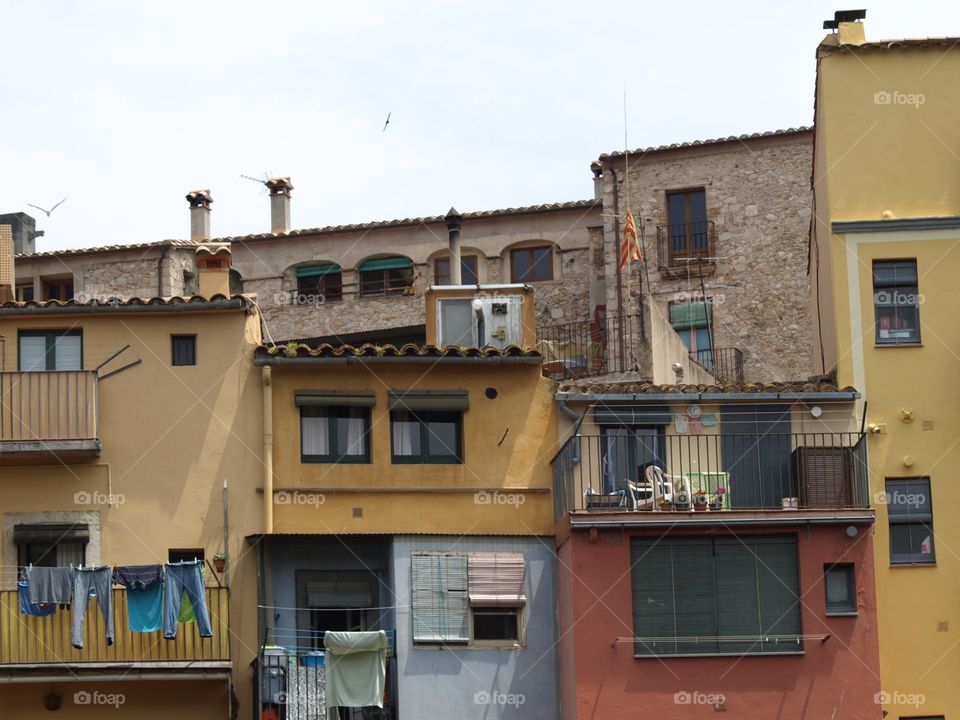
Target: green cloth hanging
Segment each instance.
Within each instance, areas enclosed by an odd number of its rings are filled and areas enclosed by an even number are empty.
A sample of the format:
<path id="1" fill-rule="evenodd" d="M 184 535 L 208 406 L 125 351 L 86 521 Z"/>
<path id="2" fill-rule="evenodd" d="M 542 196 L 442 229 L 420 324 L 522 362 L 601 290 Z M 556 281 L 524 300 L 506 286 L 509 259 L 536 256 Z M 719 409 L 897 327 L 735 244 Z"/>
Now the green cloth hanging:
<path id="1" fill-rule="evenodd" d="M 185 590 L 181 596 L 181 602 L 178 617 L 178 623 L 196 623 L 196 617 L 195 610 Z M 205 566 L 201 566 L 200 572 L 201 574 L 201 584 L 205 589 Z"/>

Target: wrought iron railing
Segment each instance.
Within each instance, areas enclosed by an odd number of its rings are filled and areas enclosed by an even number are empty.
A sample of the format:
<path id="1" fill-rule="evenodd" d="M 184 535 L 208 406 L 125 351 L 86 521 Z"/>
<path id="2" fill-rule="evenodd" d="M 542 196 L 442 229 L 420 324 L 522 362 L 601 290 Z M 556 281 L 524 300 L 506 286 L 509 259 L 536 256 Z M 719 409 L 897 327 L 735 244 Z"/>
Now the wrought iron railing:
<path id="1" fill-rule="evenodd" d="M 690 265 L 694 265 L 698 262 L 706 262 L 715 256 L 716 229 L 713 221 L 706 220 L 695 222 L 661 225 L 657 225 L 658 267 L 662 269 Z"/>
<path id="2" fill-rule="evenodd" d="M 714 348 L 716 349 L 694 351 L 689 354 L 692 359 L 712 373 L 719 382 L 727 384 L 743 382 L 744 378 L 743 352 L 737 348 Z"/>
<path id="3" fill-rule="evenodd" d="M 558 381 L 626 372 L 636 369 L 635 347 L 641 336 L 640 315 L 617 315 L 599 314 L 594 320 L 567 323 L 538 328 L 538 348 L 543 356 L 543 375 Z"/>
<path id="4" fill-rule="evenodd" d="M 96 371 L 0 372 L 0 443 L 23 442 L 95 440 L 99 438 L 98 419 L 98 380 Z"/>
<path id="5" fill-rule="evenodd" d="M 864 508 L 870 507 L 865 435 L 852 432 L 826 433 L 712 433 L 710 427 L 692 427 L 689 420 L 687 434 L 662 434 L 627 431 L 601 436 L 575 436 L 569 439 L 552 460 L 555 520 L 578 511 L 630 512 L 642 511 L 716 512 L 734 510 L 771 510 Z"/>

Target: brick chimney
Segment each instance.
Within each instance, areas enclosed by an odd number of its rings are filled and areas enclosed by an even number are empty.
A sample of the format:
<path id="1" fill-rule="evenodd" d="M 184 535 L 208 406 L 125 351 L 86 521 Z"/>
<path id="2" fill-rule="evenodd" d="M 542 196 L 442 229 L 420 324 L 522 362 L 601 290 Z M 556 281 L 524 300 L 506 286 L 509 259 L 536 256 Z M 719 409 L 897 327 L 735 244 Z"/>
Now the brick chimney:
<path id="1" fill-rule="evenodd" d="M 290 199 L 293 186 L 289 177 L 275 177 L 266 180 L 265 184 L 270 191 L 271 211 L 271 233 L 276 234 L 284 234 L 289 232 L 291 227 L 291 220 Z"/>
<path id="2" fill-rule="evenodd" d="M 208 189 L 192 190 L 185 196 L 190 206 L 190 224 L 191 228 L 190 239 L 198 242 L 210 239 L 210 206 L 213 200 Z"/>
<path id="3" fill-rule="evenodd" d="M 36 249 L 36 238 L 44 235 L 44 231 L 36 231 L 36 220 L 27 213 L 19 212 L 15 213 L 0 214 L 0 225 L 7 225 L 11 226 L 13 236 L 14 254 L 33 254 Z"/>
<path id="4" fill-rule="evenodd" d="M 13 226 L 3 223 L 0 227 L 0 304 L 15 300 L 14 251 L 14 241 Z"/>
<path id="5" fill-rule="evenodd" d="M 831 45 L 861 45 L 866 42 L 864 26 L 862 22 L 866 15 L 866 9 L 835 11 L 833 20 L 824 21 L 823 28 L 835 31 L 833 35 L 827 37 L 824 42 Z"/>
<path id="6" fill-rule="evenodd" d="M 198 275 L 198 294 L 208 299 L 216 295 L 230 296 L 230 271 L 232 264 L 232 256 L 229 243 L 205 243 L 196 248 L 195 252 Z"/>

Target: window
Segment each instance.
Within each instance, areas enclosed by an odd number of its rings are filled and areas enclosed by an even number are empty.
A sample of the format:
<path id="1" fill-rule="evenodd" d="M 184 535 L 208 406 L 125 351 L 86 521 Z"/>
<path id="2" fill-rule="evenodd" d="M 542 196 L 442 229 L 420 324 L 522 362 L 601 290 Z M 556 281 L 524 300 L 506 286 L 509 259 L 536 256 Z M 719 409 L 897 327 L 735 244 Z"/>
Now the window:
<path id="1" fill-rule="evenodd" d="M 475 285 L 479 284 L 478 273 L 478 260 L 477 256 L 471 255 L 461 257 L 461 283 L 467 285 Z M 447 258 L 439 258 L 435 260 L 434 277 L 434 283 L 437 285 L 448 285 L 451 283 L 450 272 L 450 260 L 448 256 Z"/>
<path id="2" fill-rule="evenodd" d="M 454 411 L 422 411 L 396 410 L 391 413 L 393 463 L 457 464 L 462 462 L 462 442 L 461 413 Z"/>
<path id="3" fill-rule="evenodd" d="M 297 285 L 297 296 L 293 304 L 319 304 L 329 302 L 336 302 L 342 300 L 342 274 L 341 267 L 333 262 L 324 264 L 301 267 L 296 269 Z"/>
<path id="4" fill-rule="evenodd" d="M 191 366 L 196 365 L 196 335 L 174 335 L 172 338 L 172 364 L 175 366 Z"/>
<path id="5" fill-rule="evenodd" d="M 853 615 L 857 614 L 854 567 L 852 564 L 836 564 L 824 566 L 824 582 L 826 602 L 826 615 Z"/>
<path id="6" fill-rule="evenodd" d="M 712 367 L 712 302 L 708 299 L 704 301 L 674 302 L 669 303 L 669 315 L 671 325 L 690 352 L 695 354 L 697 360 L 708 367 Z"/>
<path id="7" fill-rule="evenodd" d="M 876 332 L 876 344 L 883 345 L 916 344 L 920 342 L 919 302 L 917 266 L 915 260 L 902 260 L 898 261 L 873 261 L 873 277 Z"/>
<path id="8" fill-rule="evenodd" d="M 82 369 L 82 333 L 78 330 L 56 330 L 52 331 L 22 331 L 18 332 L 19 350 L 19 371 L 66 371 Z"/>
<path id="9" fill-rule="evenodd" d="M 543 281 L 553 280 L 553 252 L 551 246 L 540 246 L 536 247 L 520 248 L 512 250 L 510 254 L 511 282 L 516 283 Z"/>
<path id="10" fill-rule="evenodd" d="M 22 568 L 31 565 L 46 567 L 67 567 L 86 564 L 86 548 L 90 538 L 89 528 L 86 524 L 74 523 L 36 523 L 14 525 L 14 542 L 17 548 L 18 564 Z"/>
<path id="11" fill-rule="evenodd" d="M 693 257 L 703 257 L 710 254 L 709 242 L 710 230 L 707 218 L 705 191 L 701 188 L 683 191 L 667 193 L 667 204 L 669 255 L 671 264 Z"/>
<path id="12" fill-rule="evenodd" d="M 371 571 L 316 571 L 298 570 L 295 574 L 297 598 L 297 630 L 302 634 L 298 644 L 306 644 L 317 650 L 324 649 L 323 639 L 325 631 L 364 631 L 368 629 L 368 620 L 375 620 L 377 616 L 365 611 L 379 604 L 377 592 L 379 582 L 376 574 Z"/>
<path id="13" fill-rule="evenodd" d="M 73 278 L 69 278 L 46 280 L 43 281 L 43 296 L 44 300 L 55 300 L 66 301 L 74 298 L 74 293 Z"/>
<path id="14" fill-rule="evenodd" d="M 28 283 L 24 284 L 16 285 L 16 300 L 19 302 L 26 302 L 33 301 L 35 296 L 34 293 L 34 287 L 32 283 Z"/>
<path id="15" fill-rule="evenodd" d="M 201 561 L 202 563 L 205 559 L 204 548 L 176 548 L 168 550 L 168 562 L 173 563 Z"/>
<path id="16" fill-rule="evenodd" d="M 526 598 L 524 594 L 525 566 L 523 553 L 486 553 L 414 553 L 411 557 L 412 585 L 412 611 L 415 643 L 472 643 L 480 645 L 507 644 L 513 646 L 522 641 L 522 619 Z"/>
<path id="17" fill-rule="evenodd" d="M 915 565 L 935 563 L 934 537 L 931 490 L 929 478 L 886 480 L 886 500 L 890 530 L 890 564 L 906 564 Z"/>
<path id="18" fill-rule="evenodd" d="M 408 258 L 400 256 L 367 260 L 358 266 L 361 297 L 367 297 L 402 294 L 413 286 L 413 262 Z"/>
<path id="19" fill-rule="evenodd" d="M 368 463 L 370 459 L 369 437 L 370 433 L 370 407 L 301 406 L 301 463 Z"/>
<path id="20" fill-rule="evenodd" d="M 757 654 L 802 652 L 796 538 L 792 536 L 742 536 L 727 538 L 634 538 L 631 543 L 634 652 L 636 656 Z"/>

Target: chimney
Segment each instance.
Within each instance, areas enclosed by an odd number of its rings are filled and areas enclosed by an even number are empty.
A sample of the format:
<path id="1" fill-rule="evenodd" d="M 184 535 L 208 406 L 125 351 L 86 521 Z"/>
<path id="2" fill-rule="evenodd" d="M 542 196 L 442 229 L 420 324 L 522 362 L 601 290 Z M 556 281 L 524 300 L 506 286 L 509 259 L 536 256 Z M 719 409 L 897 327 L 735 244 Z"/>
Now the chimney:
<path id="1" fill-rule="evenodd" d="M 210 239 L 210 206 L 213 200 L 208 189 L 192 190 L 185 196 L 190 206 L 190 220 L 191 230 L 190 239 L 197 242 Z"/>
<path id="2" fill-rule="evenodd" d="M 0 224 L 0 304 L 16 300 L 14 285 L 15 281 L 14 268 L 14 238 L 13 227 L 9 224 Z"/>
<path id="3" fill-rule="evenodd" d="M 864 26 L 862 22 L 866 15 L 866 9 L 835 11 L 833 20 L 824 21 L 823 28 L 836 31 L 835 38 L 828 35 L 829 39 L 839 45 L 861 45 L 866 42 Z"/>
<path id="4" fill-rule="evenodd" d="M 232 255 L 229 243 L 204 243 L 195 250 L 199 286 L 198 291 L 199 295 L 208 299 L 216 295 L 230 296 L 230 271 L 232 263 Z"/>
<path id="5" fill-rule="evenodd" d="M 590 167 L 594 177 L 594 199 L 601 202 L 603 198 L 603 167 L 601 163 L 595 160 L 591 163 Z"/>
<path id="6" fill-rule="evenodd" d="M 13 240 L 14 254 L 33 254 L 36 250 L 35 239 L 44 235 L 44 231 L 36 231 L 36 220 L 27 213 L 19 212 L 18 213 L 0 214 L 0 225 L 11 225 Z"/>
<path id="7" fill-rule="evenodd" d="M 293 187 L 289 177 L 277 177 L 266 180 L 265 184 L 270 191 L 271 213 L 271 233 L 276 234 L 284 234 L 289 232 L 291 227 L 290 195 Z"/>
<path id="8" fill-rule="evenodd" d="M 444 218 L 448 229 L 449 255 L 449 266 L 450 284 L 456 286 L 462 285 L 461 262 L 460 234 L 462 217 L 453 206 Z"/>

